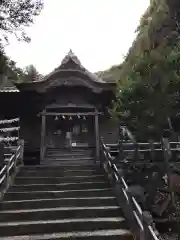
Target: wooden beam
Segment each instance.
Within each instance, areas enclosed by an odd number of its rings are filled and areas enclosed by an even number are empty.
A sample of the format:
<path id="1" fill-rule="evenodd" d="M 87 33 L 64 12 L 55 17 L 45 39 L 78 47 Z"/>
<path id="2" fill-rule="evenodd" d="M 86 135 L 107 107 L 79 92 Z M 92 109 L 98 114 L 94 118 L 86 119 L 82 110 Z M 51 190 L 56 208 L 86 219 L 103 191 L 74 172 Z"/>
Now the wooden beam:
<path id="1" fill-rule="evenodd" d="M 0 167 L 3 167 L 4 161 L 4 144 L 2 143 L 0 143 Z"/>
<path id="2" fill-rule="evenodd" d="M 44 160 L 45 148 L 45 141 L 46 127 L 46 115 L 42 115 L 42 119 L 41 132 L 41 140 L 40 155 L 40 160 L 42 161 Z"/>
<path id="3" fill-rule="evenodd" d="M 72 113 L 68 112 L 64 113 L 52 112 L 44 112 L 46 113 L 42 113 L 42 115 L 51 116 L 90 116 L 101 115 L 104 113 L 100 112 L 79 112 L 81 113 L 74 112 Z"/>
<path id="4" fill-rule="evenodd" d="M 46 111 L 48 109 L 60 109 L 69 108 L 82 109 L 86 109 L 95 110 L 95 106 L 90 104 L 73 104 L 69 103 L 65 105 L 59 104 L 54 104 L 56 103 L 49 105 L 46 107 Z"/>
<path id="5" fill-rule="evenodd" d="M 100 159 L 99 160 L 100 156 L 100 144 L 99 129 L 99 117 L 97 109 L 96 111 L 95 114 L 96 112 L 95 119 L 95 133 L 96 147 L 96 161 L 99 161 Z"/>

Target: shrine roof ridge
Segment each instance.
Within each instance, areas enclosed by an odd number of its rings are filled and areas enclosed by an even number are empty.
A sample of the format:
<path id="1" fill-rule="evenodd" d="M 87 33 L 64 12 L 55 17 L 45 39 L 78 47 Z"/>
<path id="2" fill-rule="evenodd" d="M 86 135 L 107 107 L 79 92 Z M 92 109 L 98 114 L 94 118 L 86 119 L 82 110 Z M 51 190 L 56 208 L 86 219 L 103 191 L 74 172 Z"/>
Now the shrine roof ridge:
<path id="1" fill-rule="evenodd" d="M 103 84 L 107 84 L 108 82 L 105 81 L 100 77 L 94 73 L 91 72 L 84 67 L 81 63 L 78 57 L 73 53 L 71 49 L 70 50 L 67 55 L 63 58 L 60 65 L 48 74 L 45 76 L 38 76 L 36 80 L 32 82 L 24 83 L 27 84 L 32 84 L 41 83 L 49 81 L 51 77 L 59 72 L 67 72 L 65 71 L 72 72 L 79 72 L 86 75 L 87 76 L 93 81 L 97 83 Z M 70 66 L 67 64 L 71 62 L 72 63 L 71 66 Z"/>

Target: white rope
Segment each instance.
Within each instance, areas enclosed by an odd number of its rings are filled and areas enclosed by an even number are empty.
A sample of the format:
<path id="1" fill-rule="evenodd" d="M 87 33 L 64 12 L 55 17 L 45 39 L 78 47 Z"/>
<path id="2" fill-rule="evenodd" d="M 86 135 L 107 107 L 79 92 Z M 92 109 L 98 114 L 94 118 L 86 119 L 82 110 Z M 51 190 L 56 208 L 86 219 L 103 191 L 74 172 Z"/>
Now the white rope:
<path id="1" fill-rule="evenodd" d="M 0 128 L 0 132 L 6 132 L 19 131 L 20 127 L 13 127 L 9 128 Z"/>
<path id="2" fill-rule="evenodd" d="M 7 138 L 0 137 L 0 142 L 11 142 L 9 141 L 13 142 L 18 140 L 20 138 L 16 137 L 5 137 Z"/>
<path id="3" fill-rule="evenodd" d="M 0 120 L 0 124 L 4 124 L 17 122 L 21 119 L 18 118 L 14 118 L 16 119 L 12 119 Z"/>

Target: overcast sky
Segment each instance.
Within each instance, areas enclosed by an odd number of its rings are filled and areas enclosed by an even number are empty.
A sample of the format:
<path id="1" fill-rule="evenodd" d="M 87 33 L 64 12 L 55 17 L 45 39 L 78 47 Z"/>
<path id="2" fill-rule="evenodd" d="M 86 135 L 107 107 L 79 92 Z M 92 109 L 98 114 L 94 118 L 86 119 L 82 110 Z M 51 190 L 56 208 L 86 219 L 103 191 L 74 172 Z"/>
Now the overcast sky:
<path id="1" fill-rule="evenodd" d="M 27 30 L 32 39 L 31 44 L 20 43 L 13 39 L 10 44 L 6 49 L 7 54 L 12 57 L 12 59 L 16 61 L 18 66 L 23 67 L 33 63 L 41 73 L 48 73 L 60 64 L 63 57 L 70 49 L 78 56 L 82 64 L 91 71 L 94 72 L 107 69 L 113 65 L 121 63 L 123 59 L 123 55 L 125 55 L 130 47 L 135 36 L 135 31 L 139 23 L 140 18 L 147 8 L 149 4 L 149 0 L 45 0 L 44 10 L 42 11 L 41 15 L 37 17 L 34 25 Z"/>

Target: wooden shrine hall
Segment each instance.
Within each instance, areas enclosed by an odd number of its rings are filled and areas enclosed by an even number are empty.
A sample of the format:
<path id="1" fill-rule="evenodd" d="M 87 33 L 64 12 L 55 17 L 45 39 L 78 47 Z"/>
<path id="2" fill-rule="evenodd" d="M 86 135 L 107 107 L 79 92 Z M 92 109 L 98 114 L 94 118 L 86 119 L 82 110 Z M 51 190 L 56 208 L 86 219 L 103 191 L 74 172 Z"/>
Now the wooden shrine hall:
<path id="1" fill-rule="evenodd" d="M 116 84 L 106 82 L 87 70 L 81 63 L 75 54 L 71 50 L 64 58 L 59 66 L 50 73 L 44 77 L 31 82 L 15 84 L 19 92 L 16 100 L 15 107 L 21 119 L 21 129 L 20 134 L 23 139 L 25 139 L 25 153 L 39 150 L 41 162 L 44 158 L 45 154 L 47 148 L 69 148 L 88 147 L 94 148 L 97 160 L 99 157 L 99 139 L 101 135 L 114 143 L 118 128 L 112 122 L 108 113 L 108 106 L 115 97 L 114 92 L 115 92 Z"/>

